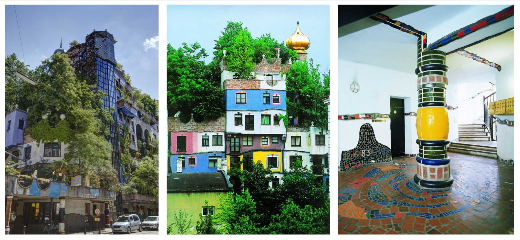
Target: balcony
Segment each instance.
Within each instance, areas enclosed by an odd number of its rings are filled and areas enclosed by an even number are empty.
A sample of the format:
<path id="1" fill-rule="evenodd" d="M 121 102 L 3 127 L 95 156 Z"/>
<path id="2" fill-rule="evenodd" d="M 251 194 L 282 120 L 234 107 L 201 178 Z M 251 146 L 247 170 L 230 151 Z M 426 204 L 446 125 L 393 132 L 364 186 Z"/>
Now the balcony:
<path id="1" fill-rule="evenodd" d="M 121 110 L 125 116 L 129 117 L 130 118 L 134 118 L 135 116 L 135 115 L 132 111 L 133 107 L 128 103 L 121 99 L 117 101 L 117 110 Z"/>
<path id="2" fill-rule="evenodd" d="M 157 198 L 151 196 L 139 194 L 126 194 L 122 195 L 122 201 L 125 202 L 130 202 L 147 203 L 157 203 Z"/>

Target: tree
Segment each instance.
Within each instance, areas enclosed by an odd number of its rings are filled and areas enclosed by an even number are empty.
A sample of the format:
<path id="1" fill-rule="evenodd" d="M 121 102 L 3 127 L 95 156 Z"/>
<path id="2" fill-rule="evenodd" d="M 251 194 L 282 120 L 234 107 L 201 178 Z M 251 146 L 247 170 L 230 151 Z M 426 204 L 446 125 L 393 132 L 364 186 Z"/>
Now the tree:
<path id="1" fill-rule="evenodd" d="M 77 45 L 80 45 L 78 44 L 80 43 L 75 40 L 71 41 L 69 44 L 69 48 L 71 48 Z"/>
<path id="2" fill-rule="evenodd" d="M 229 54 L 225 57 L 227 65 L 230 71 L 237 72 L 240 79 L 249 79 L 251 78 L 250 74 L 254 68 L 253 56 L 254 52 L 253 45 L 253 40 L 250 33 L 246 29 L 238 30 L 238 33 L 234 40 L 233 44 L 228 47 L 227 51 Z"/>
<path id="3" fill-rule="evenodd" d="M 179 112 L 181 121 L 188 122 L 193 114 L 194 120 L 198 122 L 216 119 L 222 115 L 224 111 L 224 91 L 204 78 L 209 74 L 203 60 L 207 55 L 204 49 L 200 47 L 200 44 L 196 43 L 190 45 L 183 43 L 182 47 L 175 49 L 168 44 L 167 64 L 168 79 L 167 88 L 168 110 L 170 117 Z"/>
<path id="4" fill-rule="evenodd" d="M 269 233 L 278 234 L 329 234 L 330 230 L 330 217 L 329 208 L 316 208 L 307 204 L 303 207 L 296 205 L 290 198 L 281 208 L 280 213 L 273 216 L 271 223 L 269 226 Z"/>
<path id="5" fill-rule="evenodd" d="M 255 202 L 247 190 L 242 195 L 234 195 L 230 193 L 223 199 L 220 202 L 221 212 L 217 214 L 216 218 L 217 218 L 222 233 L 227 234 L 258 234 L 263 232 L 256 221 L 260 217 L 256 211 L 256 204 Z"/>
<path id="6" fill-rule="evenodd" d="M 159 164 L 157 158 L 157 154 L 151 157 L 149 156 L 142 158 L 138 166 L 132 174 L 131 181 L 140 194 L 143 194 L 156 197 L 158 196 L 158 187 L 159 175 L 158 170 Z"/>
<path id="7" fill-rule="evenodd" d="M 181 234 L 185 234 L 187 233 L 189 229 L 193 227 L 191 220 L 191 216 L 187 213 L 182 211 L 183 210 L 179 210 L 178 214 L 174 213 L 173 218 L 174 222 L 169 225 L 167 231 L 168 234 L 174 234 L 174 227 L 176 228 L 178 233 Z"/>
<path id="8" fill-rule="evenodd" d="M 33 93 L 34 89 L 32 88 L 33 86 L 19 79 L 13 72 L 17 71 L 34 79 L 33 76 L 33 71 L 30 71 L 26 65 L 18 59 L 15 53 L 5 57 L 5 110 L 7 114 L 12 110 L 18 105 L 18 109 L 26 110 L 30 107 L 32 103 L 28 96 Z"/>
<path id="9" fill-rule="evenodd" d="M 222 35 L 216 40 L 215 41 L 215 48 L 214 46 L 215 51 L 213 53 L 214 56 L 212 61 L 217 63 L 215 64 L 219 64 L 223 57 L 223 50 L 226 50 L 234 44 L 236 38 L 241 30 L 245 30 L 242 28 L 242 23 L 240 22 L 236 22 L 228 21 L 228 23 L 223 32 L 221 32 Z M 245 28 L 246 32 L 248 28 Z"/>
<path id="10" fill-rule="evenodd" d="M 325 129 L 328 123 L 327 116 L 327 107 L 324 101 L 330 95 L 330 74 L 323 74 L 319 73 L 319 65 L 314 66 L 312 59 L 309 61 L 298 61 L 293 63 L 287 75 L 287 114 L 298 120 L 297 124 L 293 122 L 292 124 L 306 127 L 311 126 L 312 122 L 317 126 Z"/>
<path id="11" fill-rule="evenodd" d="M 272 38 L 270 34 L 264 34 L 254 40 L 254 51 L 253 62 L 259 63 L 262 59 L 264 54 L 266 59 L 273 58 L 277 58 L 277 52 L 275 48 L 278 47 L 280 53 L 280 57 L 283 63 L 287 62 L 291 57 L 293 61 L 298 59 L 297 53 L 293 50 L 288 48 L 283 42 L 279 42 Z"/>

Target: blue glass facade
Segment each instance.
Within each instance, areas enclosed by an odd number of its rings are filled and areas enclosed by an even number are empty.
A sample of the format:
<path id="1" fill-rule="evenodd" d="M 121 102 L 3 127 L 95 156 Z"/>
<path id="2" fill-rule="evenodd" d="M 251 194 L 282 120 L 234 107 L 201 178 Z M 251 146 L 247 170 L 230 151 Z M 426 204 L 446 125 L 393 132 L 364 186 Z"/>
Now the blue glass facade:
<path id="1" fill-rule="evenodd" d="M 96 58 L 97 80 L 97 89 L 102 91 L 108 95 L 103 97 L 103 107 L 107 109 L 116 108 L 116 101 L 117 101 L 115 92 L 114 83 L 114 66 L 111 62 L 102 59 L 98 57 Z"/>

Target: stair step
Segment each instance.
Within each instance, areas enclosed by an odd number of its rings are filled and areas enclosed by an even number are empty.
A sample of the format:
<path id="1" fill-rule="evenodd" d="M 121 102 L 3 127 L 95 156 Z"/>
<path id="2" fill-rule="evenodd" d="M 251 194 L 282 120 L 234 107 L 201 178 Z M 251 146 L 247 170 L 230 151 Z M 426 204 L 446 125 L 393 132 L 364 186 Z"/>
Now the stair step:
<path id="1" fill-rule="evenodd" d="M 457 148 L 462 149 L 460 148 L 467 149 L 471 149 L 484 151 L 493 152 L 497 153 L 497 148 L 492 146 L 487 146 L 475 144 L 471 144 L 463 143 L 452 142 L 451 144 L 450 142 L 449 148 Z"/>
<path id="2" fill-rule="evenodd" d="M 462 137 L 464 138 L 459 138 L 459 141 L 490 141 L 490 137 Z"/>
<path id="3" fill-rule="evenodd" d="M 470 137 L 468 138 L 475 137 L 490 137 L 486 134 L 459 134 L 459 136 L 458 134 L 459 138 L 465 138 Z"/>
<path id="4" fill-rule="evenodd" d="M 450 147 L 448 150 L 449 152 L 453 152 L 467 154 L 477 156 L 489 157 L 490 158 L 497 159 L 497 155 L 496 152 L 482 151 L 477 150 L 473 149 L 469 149 L 461 148 Z"/>

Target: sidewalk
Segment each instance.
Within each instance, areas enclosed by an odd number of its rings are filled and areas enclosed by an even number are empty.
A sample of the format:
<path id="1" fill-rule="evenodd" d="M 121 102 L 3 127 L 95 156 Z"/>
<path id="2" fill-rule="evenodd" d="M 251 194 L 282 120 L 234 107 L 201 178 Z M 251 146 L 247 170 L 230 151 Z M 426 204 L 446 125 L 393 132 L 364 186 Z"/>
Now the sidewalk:
<path id="1" fill-rule="evenodd" d="M 112 234 L 112 229 L 110 228 L 106 228 L 103 230 L 101 230 L 101 234 Z M 86 235 L 95 235 L 99 234 L 99 231 L 95 231 L 91 230 L 86 232 Z M 85 235 L 85 233 L 83 232 L 77 232 L 73 233 L 68 234 L 70 235 Z"/>

